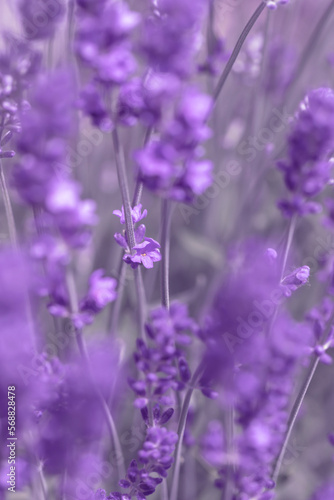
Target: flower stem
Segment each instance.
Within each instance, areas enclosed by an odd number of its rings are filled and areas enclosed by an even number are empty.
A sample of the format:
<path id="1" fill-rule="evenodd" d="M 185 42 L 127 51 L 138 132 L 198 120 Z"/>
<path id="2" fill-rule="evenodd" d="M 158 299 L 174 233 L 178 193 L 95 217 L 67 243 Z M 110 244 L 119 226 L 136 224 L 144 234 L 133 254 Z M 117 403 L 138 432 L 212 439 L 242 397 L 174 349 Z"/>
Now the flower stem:
<path id="1" fill-rule="evenodd" d="M 0 178 L 1 190 L 4 203 L 5 210 L 7 222 L 10 241 L 12 246 L 15 247 L 17 246 L 17 237 L 14 217 L 10 198 L 8 190 L 4 173 L 3 166 L 0 159 Z"/>
<path id="2" fill-rule="evenodd" d="M 170 204 L 168 200 L 162 200 L 162 211 L 161 215 L 162 223 L 161 222 L 162 232 L 161 248 L 162 258 L 161 285 L 162 305 L 168 309 L 170 304 L 169 289 L 169 274 L 170 252 L 170 238 L 171 218 L 172 212 Z"/>
<path id="3" fill-rule="evenodd" d="M 126 279 L 127 267 L 126 263 L 122 259 L 119 265 L 119 271 L 117 277 L 118 284 L 117 289 L 117 297 L 114 303 L 114 307 L 110 309 L 109 326 L 109 330 L 112 335 L 116 333 L 118 326 L 121 309 L 125 286 Z"/>
<path id="4" fill-rule="evenodd" d="M 214 102 L 216 102 L 221 92 L 232 69 L 236 60 L 245 41 L 247 37 L 251 30 L 263 11 L 266 7 L 266 2 L 262 1 L 256 9 L 244 28 L 238 40 L 228 61 L 219 80 L 213 95 Z"/>
<path id="5" fill-rule="evenodd" d="M 125 222 L 128 244 L 131 252 L 135 244 L 134 227 L 131 212 L 131 204 L 129 190 L 126 173 L 125 166 L 124 155 L 120 144 L 118 132 L 115 127 L 112 133 L 116 165 L 119 184 L 120 189 L 122 198 L 123 207 L 124 207 Z"/>
<path id="6" fill-rule="evenodd" d="M 282 280 L 283 279 L 286 266 L 293 238 L 296 227 L 297 219 L 297 215 L 293 215 L 291 219 L 290 220 L 287 237 L 284 252 L 282 263 L 280 280 Z"/>
<path id="7" fill-rule="evenodd" d="M 134 271 L 136 290 L 138 303 L 138 315 L 139 329 L 140 337 L 145 340 L 146 335 L 145 334 L 145 329 L 146 307 L 145 293 L 142 276 L 141 269 L 137 267 Z"/>
<path id="8" fill-rule="evenodd" d="M 289 417 L 287 425 L 287 429 L 283 443 L 279 454 L 274 464 L 272 477 L 275 482 L 277 481 L 279 475 L 286 451 L 289 440 L 301 407 L 307 392 L 317 368 L 320 360 L 318 356 L 314 353 L 313 358 L 304 382 L 294 403 Z M 321 342 L 326 341 L 331 330 L 333 324 L 334 318 L 334 308 L 329 320 L 321 341 Z"/>
<path id="9" fill-rule="evenodd" d="M 130 250 L 132 250 L 136 243 L 135 239 L 134 228 L 131 212 L 131 204 L 126 172 L 123 152 L 120 145 L 117 129 L 115 128 L 113 132 L 113 141 L 118 179 L 121 192 L 123 206 L 124 208 L 126 231 Z M 144 325 L 146 313 L 145 298 L 145 293 L 142 279 L 141 268 L 135 271 L 135 279 L 138 304 L 138 312 L 140 335 L 142 338 L 145 336 Z M 115 332 L 118 323 L 125 283 L 126 265 L 123 261 L 120 265 L 120 277 L 118 291 L 118 298 L 116 302 L 114 312 L 111 323 L 111 331 Z M 132 206 L 139 204 L 143 186 L 138 179 L 136 187 Z M 151 129 L 148 129 L 144 139 L 145 144 L 149 140 Z"/>
<path id="10" fill-rule="evenodd" d="M 138 175 L 133 198 L 133 200 L 132 205 L 135 206 L 139 204 L 140 203 L 143 189 L 143 184 Z M 152 127 L 148 127 L 145 134 L 143 144 L 143 148 L 145 148 L 149 141 L 153 132 L 153 131 Z"/>
<path id="11" fill-rule="evenodd" d="M 198 367 L 193 376 L 183 402 L 178 428 L 178 440 L 176 446 L 175 455 L 175 459 L 173 477 L 171 489 L 171 493 L 170 500 L 178 500 L 178 490 L 180 474 L 181 462 L 181 456 L 183 440 L 188 412 L 192 395 L 198 381 L 202 374 L 203 368 L 202 362 Z"/>
<path id="12" fill-rule="evenodd" d="M 125 477 L 125 470 L 123 453 L 116 427 L 114 421 L 107 403 L 96 383 L 92 371 L 86 345 L 82 333 L 82 329 L 76 328 L 74 324 L 77 344 L 82 358 L 85 364 L 90 377 L 93 388 L 95 391 L 104 414 L 108 429 L 114 445 L 117 456 L 117 465 L 119 478 Z M 74 278 L 72 271 L 68 268 L 66 278 L 67 286 L 69 297 L 71 313 L 76 314 L 79 308 Z"/>

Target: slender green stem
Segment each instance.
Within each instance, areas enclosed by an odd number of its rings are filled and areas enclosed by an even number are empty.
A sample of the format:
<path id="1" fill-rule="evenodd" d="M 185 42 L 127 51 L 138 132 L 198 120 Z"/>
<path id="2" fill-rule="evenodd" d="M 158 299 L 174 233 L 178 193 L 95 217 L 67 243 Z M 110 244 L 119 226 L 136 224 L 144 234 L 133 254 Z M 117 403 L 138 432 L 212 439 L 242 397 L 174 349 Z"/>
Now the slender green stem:
<path id="1" fill-rule="evenodd" d="M 10 198 L 7 186 L 1 159 L 0 160 L 0 181 L 6 216 L 10 241 L 12 246 L 15 247 L 17 246 L 17 238 L 15 222 Z"/>
<path id="2" fill-rule="evenodd" d="M 308 372 L 291 410 L 287 425 L 287 429 L 283 443 L 279 454 L 274 464 L 272 477 L 275 482 L 277 481 L 279 475 L 286 451 L 288 443 L 300 410 L 307 392 L 317 368 L 320 361 L 318 356 L 314 353 Z M 328 322 L 324 333 L 322 336 L 321 343 L 327 340 L 331 330 L 334 320 L 334 309 Z"/>
<path id="3" fill-rule="evenodd" d="M 175 453 L 175 457 L 173 477 L 171 491 L 170 500 L 178 500 L 178 492 L 180 473 L 181 463 L 181 459 L 183 440 L 186 424 L 190 403 L 193 392 L 196 387 L 197 383 L 201 376 L 203 371 L 203 366 L 204 365 L 200 364 L 194 374 L 190 383 L 190 386 L 186 393 L 182 406 L 178 428 L 178 441 L 176 445 Z"/>
<path id="4" fill-rule="evenodd" d="M 245 41 L 247 37 L 251 30 L 263 11 L 266 7 L 266 2 L 262 1 L 256 9 L 244 28 L 237 42 L 227 63 L 219 80 L 213 95 L 214 102 L 216 102 L 221 92 L 232 69 L 236 60 Z"/>
<path id="5" fill-rule="evenodd" d="M 168 200 L 162 200 L 162 212 L 161 216 L 162 222 L 161 221 L 162 233 L 161 247 L 162 259 L 161 282 L 161 287 L 162 305 L 168 309 L 170 304 L 169 287 L 169 275 L 170 253 L 170 239 L 171 217 L 172 213 L 170 204 Z"/>
<path id="6" fill-rule="evenodd" d="M 95 391 L 104 414 L 108 429 L 114 445 L 117 456 L 117 463 L 119 478 L 125 477 L 125 472 L 124 459 L 122 449 L 114 421 L 107 403 L 95 381 L 91 366 L 87 349 L 82 333 L 83 330 L 75 327 L 76 340 L 82 358 L 85 364 L 90 377 L 93 388 Z M 67 286 L 69 297 L 71 313 L 76 314 L 79 308 L 74 278 L 73 274 L 69 268 L 66 277 Z"/>

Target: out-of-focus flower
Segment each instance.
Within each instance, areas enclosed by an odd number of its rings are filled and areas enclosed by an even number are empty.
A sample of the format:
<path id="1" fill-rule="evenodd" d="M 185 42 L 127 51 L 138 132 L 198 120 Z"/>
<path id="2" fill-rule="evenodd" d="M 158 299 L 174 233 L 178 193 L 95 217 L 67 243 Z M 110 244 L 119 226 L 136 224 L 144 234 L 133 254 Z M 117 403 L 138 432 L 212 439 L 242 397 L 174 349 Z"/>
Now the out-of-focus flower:
<path id="1" fill-rule="evenodd" d="M 282 200 L 279 205 L 284 214 L 290 216 L 294 214 L 305 215 L 309 213 L 316 213 L 320 210 L 316 203 L 309 199 L 321 192 L 329 182 L 332 166 L 329 160 L 329 155 L 334 147 L 334 92 L 329 88 L 319 88 L 310 92 L 301 104 L 288 137 L 288 159 L 278 163 L 278 167 L 283 171 L 286 186 L 293 193 L 292 200 Z"/>
<path id="2" fill-rule="evenodd" d="M 85 9 L 80 13 L 79 20 L 79 24 L 76 36 L 76 47 L 77 53 L 83 62 L 95 72 L 97 78 L 103 83 L 108 85 L 113 84 L 118 85 L 126 82 L 137 66 L 131 51 L 128 38 L 132 30 L 136 27 L 139 22 L 139 15 L 129 10 L 126 5 L 116 2 L 103 6 L 92 14 Z"/>
<path id="3" fill-rule="evenodd" d="M 136 158 L 139 168 L 139 176 L 146 186 L 160 195 L 184 202 L 192 202 L 195 196 L 203 193 L 212 183 L 212 166 L 210 161 L 200 159 L 199 143 L 209 138 L 210 132 L 205 123 L 212 105 L 211 99 L 207 95 L 199 93 L 196 89 L 192 88 L 182 95 L 177 105 L 174 117 L 165 128 L 159 141 L 153 141 L 144 149 L 136 153 Z"/>
<path id="4" fill-rule="evenodd" d="M 199 26 L 204 9 L 204 2 L 201 0 L 161 0 L 155 15 L 148 16 L 143 25 L 141 41 L 141 49 L 149 65 L 159 72 L 173 73 L 182 78 L 187 77 L 194 71 L 194 54 L 196 50 L 196 33 L 195 28 Z"/>
<path id="5" fill-rule="evenodd" d="M 109 303 L 115 300 L 117 295 L 116 290 L 117 283 L 115 279 L 103 276 L 104 272 L 101 268 L 92 273 L 89 282 L 89 289 L 85 297 L 80 301 L 80 311 L 87 314 L 93 318 L 98 313 Z"/>
<path id="6" fill-rule="evenodd" d="M 92 82 L 82 89 L 78 103 L 78 107 L 82 109 L 84 113 L 85 113 L 91 117 L 93 125 L 105 132 L 110 131 L 113 127 L 113 123 L 109 115 L 106 107 L 101 96 L 96 87 Z"/>

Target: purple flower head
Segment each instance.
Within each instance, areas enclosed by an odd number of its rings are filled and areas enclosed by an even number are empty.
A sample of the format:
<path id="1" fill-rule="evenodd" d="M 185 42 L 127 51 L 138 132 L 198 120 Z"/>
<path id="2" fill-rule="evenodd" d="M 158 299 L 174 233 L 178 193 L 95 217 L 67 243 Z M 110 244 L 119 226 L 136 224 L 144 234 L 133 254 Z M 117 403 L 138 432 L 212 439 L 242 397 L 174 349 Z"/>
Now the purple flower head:
<path id="1" fill-rule="evenodd" d="M 285 217 L 290 218 L 294 215 L 304 216 L 312 214 L 318 214 L 322 212 L 322 208 L 321 204 L 313 201 L 309 201 L 302 196 L 297 195 L 288 200 L 284 199 L 279 201 L 277 205 L 280 210 Z"/>
<path id="2" fill-rule="evenodd" d="M 94 316 L 102 310 L 109 303 L 115 300 L 117 295 L 116 291 L 117 283 L 115 279 L 103 276 L 104 272 L 101 268 L 92 273 L 89 282 L 89 289 L 85 297 L 80 301 L 80 312 L 86 314 L 93 321 Z"/>
<path id="3" fill-rule="evenodd" d="M 193 58 L 196 48 L 195 32 L 194 28 L 199 25 L 203 11 L 204 3 L 202 0 L 162 0 L 158 6 L 157 14 L 147 17 L 142 30 L 141 48 L 150 66 L 159 71 L 169 73 L 173 73 L 182 78 L 189 76 L 194 71 Z"/>
<path id="4" fill-rule="evenodd" d="M 126 48 L 121 46 L 109 53 L 101 55 L 96 62 L 95 67 L 99 79 L 102 83 L 120 85 L 124 84 L 136 70 L 136 62 L 131 52 Z"/>
<path id="5" fill-rule="evenodd" d="M 121 487 L 127 490 L 127 494 L 121 494 L 117 492 L 113 492 L 108 499 L 123 500 L 131 499 L 134 497 L 138 500 L 145 500 L 147 496 L 153 494 L 158 486 L 167 475 L 167 471 L 171 466 L 173 462 L 173 455 L 178 436 L 175 432 L 169 431 L 165 428 L 155 427 L 148 429 L 146 438 L 142 448 L 138 454 L 142 467 L 139 466 L 136 460 L 132 460 L 128 469 L 126 478 L 122 479 L 119 483 Z"/>
<path id="6" fill-rule="evenodd" d="M 5 34 L 4 38 L 5 45 L 4 50 L 0 55 L 0 147 L 0 157 L 5 158 L 10 158 L 15 154 L 11 151 L 1 151 L 2 147 L 9 142 L 14 132 L 19 132 L 21 127 L 20 122 L 20 112 L 29 107 L 28 103 L 24 100 L 26 90 L 28 89 L 40 66 L 40 54 L 32 50 L 28 44 L 20 40 L 9 34 Z"/>
<path id="7" fill-rule="evenodd" d="M 126 4 L 115 2 L 105 6 L 98 14 L 92 16 L 82 10 L 76 38 L 76 49 L 79 56 L 85 64 L 89 66 L 95 73 L 97 78 L 104 84 L 112 84 L 119 85 L 125 83 L 136 68 L 136 63 L 130 49 L 129 40 L 129 36 L 134 27 L 139 23 L 139 15 L 128 10 Z"/>
<path id="8" fill-rule="evenodd" d="M 153 268 L 153 263 L 161 260 L 160 248 L 160 244 L 152 238 L 145 237 L 146 229 L 145 225 L 142 224 L 134 230 L 135 241 L 136 243 L 131 252 L 129 246 L 126 232 L 120 233 L 115 233 L 114 237 L 118 244 L 125 250 L 125 254 L 123 260 L 134 269 L 141 265 L 148 269 Z M 133 224 L 135 224 L 147 216 L 147 210 L 142 211 L 142 204 L 140 204 L 131 209 L 131 213 Z M 122 206 L 122 210 L 116 210 L 112 212 L 120 218 L 120 223 L 125 225 L 125 216 L 124 209 Z"/>
<path id="9" fill-rule="evenodd" d="M 91 227 L 97 223 L 97 217 L 95 213 L 95 202 L 91 200 L 80 200 L 80 188 L 78 184 L 73 181 L 64 179 L 62 180 L 55 180 L 49 188 L 49 193 L 45 202 L 47 210 L 54 216 L 55 223 L 64 239 L 69 245 L 75 248 L 85 247 L 90 240 L 91 232 Z"/>
<path id="10" fill-rule="evenodd" d="M 130 386 L 137 396 L 135 405 L 141 409 L 145 408 L 150 400 L 161 405 L 168 405 L 173 404 L 173 400 L 168 394 L 169 390 L 180 391 L 186 387 L 191 377 L 191 371 L 185 358 L 184 347 L 189 345 L 192 340 L 189 333 L 198 333 L 198 325 L 189 317 L 187 307 L 180 303 L 172 303 L 169 310 L 163 307 L 156 308 L 151 312 L 149 320 L 145 326 L 149 339 L 147 343 L 141 340 L 137 340 L 137 350 L 134 357 L 138 370 L 143 374 L 139 380 L 129 379 Z M 164 418 L 164 414 L 158 419 L 161 424 Z"/>
<path id="11" fill-rule="evenodd" d="M 144 89 L 144 100 L 145 106 L 142 111 L 141 118 L 144 123 L 149 126 L 153 126 L 161 123 L 166 112 L 168 111 L 169 107 L 177 95 L 180 89 L 180 81 L 174 74 L 155 72 L 151 71 L 146 78 L 143 85 Z"/>
<path id="12" fill-rule="evenodd" d="M 309 199 L 322 191 L 330 181 L 332 165 L 329 161 L 329 155 L 334 147 L 334 92 L 329 88 L 319 88 L 310 92 L 301 104 L 292 125 L 288 140 L 288 160 L 278 162 L 278 167 L 283 171 L 285 183 L 288 189 L 293 192 L 292 200 L 283 200 L 278 204 L 284 215 L 290 216 L 294 214 L 305 215 L 320 212 L 317 204 Z"/>
<path id="13" fill-rule="evenodd" d="M 333 149 L 334 141 L 334 94 L 331 88 L 317 88 L 309 93 L 301 104 L 288 139 L 289 145 L 289 155 L 292 161 L 297 167 L 301 166 L 310 161 L 318 161 L 326 158 L 326 155 Z"/>
<path id="14" fill-rule="evenodd" d="M 179 190 L 181 196 L 180 201 L 189 202 L 193 201 L 194 197 L 203 194 L 209 186 L 210 187 L 213 181 L 212 170 L 213 172 L 213 166 L 211 162 L 207 160 L 199 161 L 191 160 L 186 164 L 185 174 L 180 181 L 180 189 L 177 184 L 174 189 L 174 195 L 176 199 Z"/>
<path id="15" fill-rule="evenodd" d="M 65 5 L 64 0 L 58 0 L 51 3 L 46 0 L 21 0 L 19 8 L 20 8 L 21 20 L 25 35 L 29 40 L 41 40 L 49 38 L 52 38 L 56 30 L 57 26 L 63 19 L 65 12 Z"/>
<path id="16" fill-rule="evenodd" d="M 135 224 L 140 221 L 147 216 L 147 210 L 142 211 L 142 204 L 140 204 L 131 209 L 131 214 L 133 223 Z M 119 216 L 120 218 L 120 222 L 121 224 L 125 224 L 125 217 L 124 208 L 122 205 L 122 210 L 115 210 L 114 209 L 113 214 Z"/>
<path id="17" fill-rule="evenodd" d="M 209 130 L 205 123 L 212 105 L 211 98 L 190 87 L 181 97 L 177 105 L 174 118 L 165 128 L 159 141 L 154 141 L 148 144 L 145 149 L 138 152 L 135 157 L 139 167 L 139 172 L 143 182 L 150 189 L 165 197 L 169 197 L 178 201 L 191 202 L 195 196 L 203 193 L 212 183 L 212 166 L 209 161 L 197 159 L 200 154 L 199 143 L 207 139 L 209 135 Z"/>
<path id="18" fill-rule="evenodd" d="M 185 304 L 177 302 L 173 302 L 168 310 L 164 307 L 160 307 L 153 310 L 150 314 L 149 321 L 146 326 L 147 332 L 149 336 L 162 346 L 167 342 L 173 341 L 177 344 L 183 345 L 187 345 L 191 343 L 190 333 L 197 335 L 198 331 L 198 327 L 196 323 L 189 315 L 187 306 Z"/>
<path id="19" fill-rule="evenodd" d="M 144 464 L 149 464 L 155 466 L 162 467 L 167 470 L 173 462 L 173 457 L 172 457 L 176 443 L 178 439 L 178 436 L 175 432 L 169 431 L 165 428 L 155 427 L 149 429 L 142 450 L 140 450 L 138 454 L 140 461 Z"/>
<path id="20" fill-rule="evenodd" d="M 21 155 L 21 159 L 15 166 L 13 173 L 13 183 L 21 198 L 28 204 L 45 206 L 45 201 L 60 175 L 64 175 L 64 167 L 66 163 L 66 141 L 71 136 L 73 96 L 72 80 L 69 74 L 63 71 L 59 71 L 48 75 L 42 75 L 36 83 L 30 97 L 31 109 L 22 115 L 22 130 L 17 143 L 17 150 Z"/>
<path id="21" fill-rule="evenodd" d="M 137 78 L 135 78 L 130 81 L 122 86 L 120 90 L 118 103 L 117 112 L 118 119 L 122 125 L 131 126 L 135 125 L 140 117 L 143 115 L 145 108 L 144 93 L 144 89 L 141 80 Z"/>
<path id="22" fill-rule="evenodd" d="M 79 100 L 78 104 L 79 108 L 91 118 L 93 124 L 101 130 L 105 132 L 112 130 L 113 124 L 100 94 L 94 84 L 89 84 L 81 91 Z"/>
<path id="23" fill-rule="evenodd" d="M 134 253 L 131 255 L 126 255 L 122 258 L 126 263 L 130 264 L 133 269 L 137 268 L 141 263 L 145 268 L 149 269 L 153 268 L 153 264 L 161 260 L 160 248 L 160 244 L 152 238 L 145 238 L 143 242 L 137 244 L 133 247 Z"/>
<path id="24" fill-rule="evenodd" d="M 310 268 L 307 266 L 303 266 L 296 269 L 282 279 L 281 284 L 282 289 L 285 296 L 289 297 L 295 291 L 302 286 L 308 283 L 308 281 L 310 274 Z"/>

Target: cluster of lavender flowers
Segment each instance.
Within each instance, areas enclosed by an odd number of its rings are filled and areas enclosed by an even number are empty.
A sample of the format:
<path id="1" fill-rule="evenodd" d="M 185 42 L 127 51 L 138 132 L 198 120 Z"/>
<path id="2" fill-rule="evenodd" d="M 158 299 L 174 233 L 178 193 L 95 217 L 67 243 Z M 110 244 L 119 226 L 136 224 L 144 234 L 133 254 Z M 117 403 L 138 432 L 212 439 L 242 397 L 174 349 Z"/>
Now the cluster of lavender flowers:
<path id="1" fill-rule="evenodd" d="M 332 350 L 334 346 L 334 220 L 333 183 L 334 139 L 333 36 L 329 27 L 334 15 L 334 3 L 328 0 L 251 0 L 247 2 L 208 0 L 19 0 L 1 4 L 0 83 L 0 333 L 0 498 L 6 500 L 15 492 L 22 499 L 53 500 L 203 500 L 334 500 L 334 403 Z"/>

